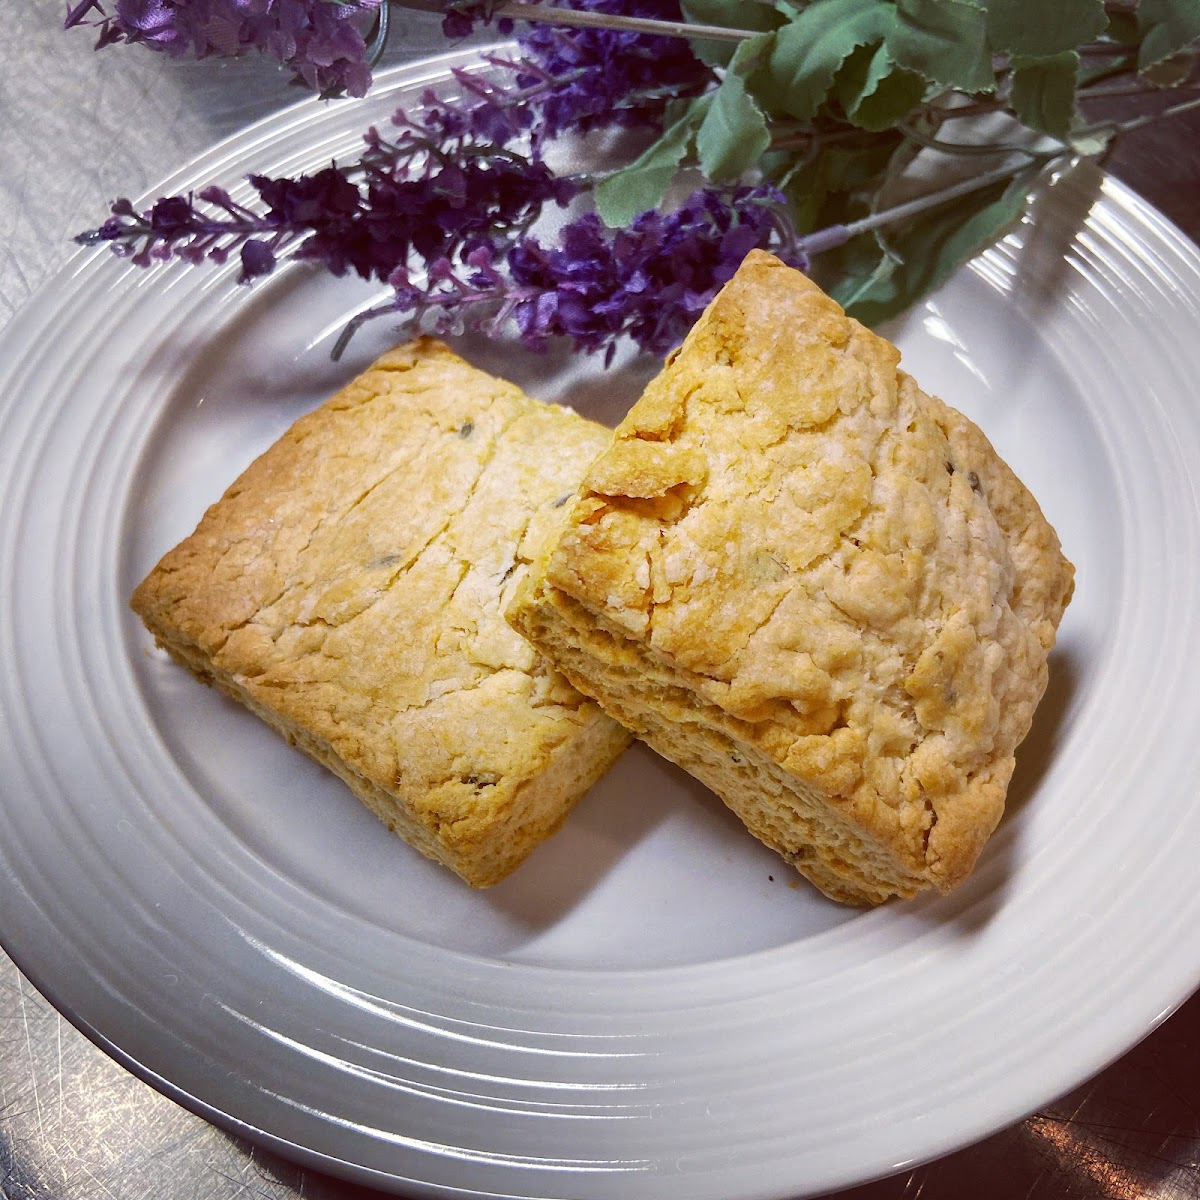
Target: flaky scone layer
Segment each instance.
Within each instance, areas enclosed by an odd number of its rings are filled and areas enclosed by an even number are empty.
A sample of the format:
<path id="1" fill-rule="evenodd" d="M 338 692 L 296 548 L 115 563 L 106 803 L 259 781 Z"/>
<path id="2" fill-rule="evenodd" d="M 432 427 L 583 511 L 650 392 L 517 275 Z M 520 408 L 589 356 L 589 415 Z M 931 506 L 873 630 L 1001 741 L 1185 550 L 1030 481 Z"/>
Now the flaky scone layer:
<path id="1" fill-rule="evenodd" d="M 1001 815 L 1015 756 L 1047 683 L 1047 656 L 1073 585 L 1073 571 L 1036 503 L 975 426 L 898 371 L 899 351 L 855 322 L 803 275 L 758 251 L 752 253 L 615 433 L 509 611 L 510 620 L 609 712 L 717 791 L 756 833 L 833 898 L 859 903 L 954 886 L 966 876 Z"/>
<path id="2" fill-rule="evenodd" d="M 530 400 L 515 387 L 474 369 L 439 343 L 425 338 L 390 352 L 323 406 L 301 419 L 233 484 L 185 541 L 168 553 L 135 592 L 132 604 L 163 647 L 196 674 L 246 704 L 292 742 L 341 776 L 367 806 L 416 847 L 479 887 L 497 882 L 560 824 L 571 807 L 625 747 L 630 735 L 570 686 L 502 617 L 546 529 L 610 434 L 566 409 Z"/>

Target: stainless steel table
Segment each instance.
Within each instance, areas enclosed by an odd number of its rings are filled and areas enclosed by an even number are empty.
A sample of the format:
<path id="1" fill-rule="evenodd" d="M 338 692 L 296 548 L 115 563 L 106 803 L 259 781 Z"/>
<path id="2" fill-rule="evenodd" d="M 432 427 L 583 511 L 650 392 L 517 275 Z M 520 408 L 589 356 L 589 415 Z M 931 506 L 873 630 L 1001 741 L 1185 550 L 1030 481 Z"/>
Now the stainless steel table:
<path id="1" fill-rule="evenodd" d="M 4 6 L 0 59 L 0 324 L 70 256 L 72 234 L 95 223 L 116 194 L 137 194 L 213 141 L 297 97 L 271 68 L 260 61 L 176 63 L 134 48 L 93 53 L 88 33 L 63 34 L 60 5 L 46 0 L 12 0 Z M 119 1200 L 257 1197 L 364 1200 L 377 1194 L 316 1175 L 225 1135 L 155 1092 L 96 1050 L 48 1005 L 8 959 L 0 953 L 0 1200 Z M 1174 1200 L 1200 1196 L 1200 998 L 1198 994 L 1133 1051 L 1076 1091 L 977 1145 L 909 1173 L 839 1194 L 840 1200 L 963 1200 L 970 1198 Z M 1133 134 L 1108 165 L 1200 241 L 1200 113 Z M 411 15 L 398 21 L 392 58 L 413 57 L 442 48 L 437 22 Z"/>

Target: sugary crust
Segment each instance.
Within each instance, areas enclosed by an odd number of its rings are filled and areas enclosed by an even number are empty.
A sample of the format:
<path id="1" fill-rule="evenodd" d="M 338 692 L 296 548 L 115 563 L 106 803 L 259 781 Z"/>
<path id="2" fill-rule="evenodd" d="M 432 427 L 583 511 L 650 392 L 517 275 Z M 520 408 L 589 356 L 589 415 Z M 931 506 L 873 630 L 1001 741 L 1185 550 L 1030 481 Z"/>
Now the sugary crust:
<path id="1" fill-rule="evenodd" d="M 1000 817 L 1016 751 L 1047 684 L 1047 656 L 1073 585 L 1073 571 L 1033 498 L 972 424 L 898 371 L 899 351 L 843 314 L 815 285 L 768 254 L 754 251 L 616 432 L 612 446 L 592 465 L 560 531 L 511 608 L 509 618 L 584 689 L 668 756 L 703 778 L 763 837 L 834 898 L 867 904 L 931 886 L 945 890 L 964 879 Z"/>
<path id="2" fill-rule="evenodd" d="M 165 648 L 200 677 L 239 699 L 291 741 L 340 775 L 372 810 L 407 840 L 478 887 L 499 881 L 562 822 L 571 806 L 625 748 L 629 735 L 575 690 L 505 623 L 502 613 L 546 529 L 610 434 L 563 408 L 528 399 L 517 388 L 477 371 L 436 341 L 425 339 L 393 350 L 323 406 L 301 419 L 232 485 L 189 538 L 167 554 L 136 591 L 131 604 Z"/>

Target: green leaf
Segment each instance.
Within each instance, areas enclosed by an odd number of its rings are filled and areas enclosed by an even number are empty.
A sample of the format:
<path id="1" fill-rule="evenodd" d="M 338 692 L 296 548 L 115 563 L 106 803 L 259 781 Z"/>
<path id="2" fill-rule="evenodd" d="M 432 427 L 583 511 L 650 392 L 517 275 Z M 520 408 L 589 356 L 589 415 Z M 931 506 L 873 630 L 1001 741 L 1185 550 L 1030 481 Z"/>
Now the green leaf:
<path id="1" fill-rule="evenodd" d="M 810 120 L 826 100 L 839 69 L 854 49 L 883 39 L 895 18 L 895 8 L 885 0 L 818 0 L 802 11 L 797 18 L 777 31 L 768 64 L 753 77 L 752 88 L 770 111 L 781 111 L 801 120 Z"/>
<path id="2" fill-rule="evenodd" d="M 1158 88 L 1171 88 L 1179 86 L 1192 79 L 1197 61 L 1197 50 L 1189 48 L 1177 53 L 1154 64 L 1140 73 L 1143 79 Z"/>
<path id="3" fill-rule="evenodd" d="M 779 28 L 787 20 L 783 14 L 764 4 L 748 4 L 743 0 L 682 0 L 681 7 L 685 21 L 732 28 L 769 32 Z M 738 47 L 734 43 L 696 39 L 691 41 L 691 49 L 706 65 L 722 67 L 729 63 Z"/>
<path id="4" fill-rule="evenodd" d="M 614 228 L 625 227 L 637 214 L 658 206 L 675 175 L 679 165 L 691 149 L 696 132 L 703 121 L 711 100 L 711 93 L 693 102 L 681 116 L 665 129 L 662 135 L 633 162 L 597 184 L 592 193 L 597 211 L 606 224 Z"/>
<path id="5" fill-rule="evenodd" d="M 891 251 L 902 256 L 902 261 L 886 260 L 877 244 L 872 251 L 863 246 L 845 248 L 844 262 L 855 264 L 857 269 L 847 271 L 830 292 L 854 317 L 872 326 L 904 310 L 945 281 L 959 266 L 997 238 L 1018 219 L 1024 208 L 1029 182 L 1023 175 L 957 199 L 919 216 L 902 229 L 888 232 Z"/>
<path id="6" fill-rule="evenodd" d="M 1016 57 L 1012 60 L 1013 76 L 1010 104 L 1018 119 L 1029 128 L 1060 138 L 1067 138 L 1076 115 L 1076 89 L 1080 58 L 1076 51 L 1070 50 L 1044 58 L 1032 59 Z"/>
<path id="7" fill-rule="evenodd" d="M 843 223 L 866 214 L 869 209 L 867 196 L 876 191 L 898 146 L 905 143 L 899 132 L 866 138 L 857 145 L 835 144 L 827 146 L 811 159 L 793 170 L 781 183 L 792 207 L 793 220 L 799 233 L 807 233 L 828 225 Z"/>
<path id="8" fill-rule="evenodd" d="M 853 266 L 844 265 L 839 269 L 838 284 L 827 290 L 849 315 L 868 325 L 872 324 L 865 306 L 871 304 L 870 297 L 877 294 L 888 294 L 896 289 L 894 281 L 898 271 L 897 261 L 890 257 L 867 235 L 862 235 L 844 249 L 843 262 L 852 257 L 858 260 Z M 894 313 L 886 312 L 878 320 L 883 320 Z M 895 310 L 902 311 L 904 304 Z"/>
<path id="9" fill-rule="evenodd" d="M 871 132 L 880 132 L 896 126 L 924 96 L 927 83 L 920 74 L 895 66 L 884 43 L 857 48 L 845 62 L 835 81 L 834 92 L 850 122 Z"/>
<path id="10" fill-rule="evenodd" d="M 1100 35 L 1107 29 L 1108 21 L 1103 0 L 988 0 L 987 8 L 988 26 L 992 49 L 1028 58 L 1046 58 L 1068 50 L 1072 50 Z"/>
<path id="11" fill-rule="evenodd" d="M 820 156 L 795 168 L 788 174 L 782 189 L 790 204 L 793 225 L 800 235 L 812 232 L 824 224 L 821 215 L 829 190 L 824 174 Z"/>
<path id="12" fill-rule="evenodd" d="M 1109 38 L 1126 45 L 1137 45 L 1140 40 L 1140 33 L 1136 16 L 1133 12 L 1125 12 L 1118 10 L 1113 10 L 1108 15 L 1109 24 L 1106 33 Z"/>
<path id="13" fill-rule="evenodd" d="M 1195 0 L 1139 0 L 1137 11 L 1138 27 L 1142 38 L 1138 61 L 1139 71 L 1143 72 L 1172 56 L 1200 37 L 1200 4 Z"/>
<path id="14" fill-rule="evenodd" d="M 770 145 L 771 135 L 761 110 L 748 92 L 743 77 L 734 69 L 739 56 L 735 55 L 734 63 L 726 73 L 709 106 L 696 135 L 696 148 L 701 168 L 708 179 L 718 183 L 736 179 L 753 166 Z"/>
<path id="15" fill-rule="evenodd" d="M 896 0 L 897 20 L 888 38 L 888 48 L 895 62 L 944 87 L 956 88 L 971 93 L 994 91 L 995 81 L 987 35 L 987 12 L 974 0 Z"/>

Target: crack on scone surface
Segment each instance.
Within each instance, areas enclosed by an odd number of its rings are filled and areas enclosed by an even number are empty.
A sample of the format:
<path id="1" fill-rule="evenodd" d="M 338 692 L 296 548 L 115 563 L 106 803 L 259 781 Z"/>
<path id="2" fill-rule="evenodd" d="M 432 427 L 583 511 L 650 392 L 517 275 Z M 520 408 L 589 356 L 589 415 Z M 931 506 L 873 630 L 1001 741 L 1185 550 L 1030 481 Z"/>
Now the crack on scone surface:
<path id="1" fill-rule="evenodd" d="M 221 650 L 231 634 L 260 619 L 262 613 L 283 602 L 291 589 L 308 587 L 317 582 L 294 578 L 296 570 L 327 527 L 338 527 L 375 490 L 426 457 L 430 446 L 444 436 L 435 421 L 418 442 L 407 441 L 397 446 L 396 453 L 355 496 L 342 503 L 337 510 L 327 510 L 316 515 L 302 545 L 287 548 L 286 553 L 292 564 L 291 577 L 281 580 L 270 595 L 258 599 L 256 611 L 247 613 L 243 619 L 226 623 L 224 640 L 213 648 L 214 654 Z M 421 379 L 427 372 L 410 365 L 393 364 L 369 372 L 351 385 L 353 400 L 338 404 L 334 411 L 346 418 L 357 415 L 374 405 L 393 403 L 397 390 L 386 390 L 376 375 L 384 372 L 414 374 L 418 385 L 399 388 L 399 394 L 414 397 L 433 391 L 438 383 L 436 378 L 422 386 Z M 233 538 L 219 555 L 212 569 L 215 574 L 229 573 L 226 564 L 244 547 L 248 549 L 241 554 L 249 568 L 265 556 L 264 538 L 266 531 L 255 526 Z M 296 449 L 310 438 L 311 413 L 290 429 L 284 438 Z M 391 552 L 377 557 L 376 561 L 391 560 L 400 564 L 393 578 L 405 570 L 424 547 L 418 547 L 407 555 Z M 324 457 L 321 465 L 357 457 L 342 453 Z M 227 493 L 223 501 L 236 499 L 244 491 L 238 482 Z M 493 404 L 501 399 L 501 392 L 484 398 L 484 403 Z M 270 549 L 279 552 L 278 534 Z M 333 627 L 339 622 L 326 620 L 322 623 Z M 320 456 L 319 447 L 313 454 Z"/>

